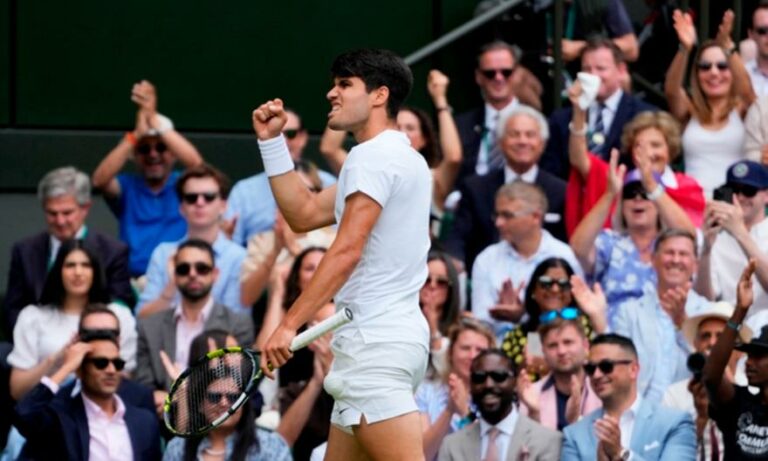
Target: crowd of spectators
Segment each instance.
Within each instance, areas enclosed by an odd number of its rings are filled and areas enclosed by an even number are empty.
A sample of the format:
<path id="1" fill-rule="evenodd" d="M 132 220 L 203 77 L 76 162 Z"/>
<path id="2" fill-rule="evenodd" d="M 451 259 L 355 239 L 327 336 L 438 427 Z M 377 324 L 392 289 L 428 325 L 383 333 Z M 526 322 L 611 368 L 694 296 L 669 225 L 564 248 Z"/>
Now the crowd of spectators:
<path id="1" fill-rule="evenodd" d="M 484 104 L 454 116 L 448 93 L 476 89 L 451 87 L 449 75 L 432 69 L 426 83 L 433 111 L 404 106 L 392 128 L 403 131 L 433 173 L 428 275 L 418 297 L 430 330 L 430 361 L 415 396 L 422 422 L 426 460 L 562 459 L 566 460 L 693 459 L 768 459 L 768 13 L 768 1 L 759 1 L 748 31 L 755 58 L 743 59 L 733 36 L 734 12 L 724 13 L 714 38 L 698 37 L 692 13 L 666 9 L 672 49 L 663 88 L 668 107 L 654 107 L 633 91 L 628 66 L 644 60 L 646 36 L 637 37 L 620 0 L 570 2 L 562 53 L 576 73 L 562 97 L 567 107 L 542 114 L 543 76 L 523 66 L 519 47 L 497 39 L 479 48 L 473 76 Z M 279 212 L 264 172 L 231 184 L 158 109 L 156 87 L 142 80 L 131 89 L 137 122 L 89 175 L 71 166 L 58 167 L 40 179 L 38 193 L 47 229 L 13 244 L 2 324 L 11 343 L 2 349 L 0 408 L 15 408 L 0 416 L 0 459 L 268 460 L 322 459 L 333 401 L 322 387 L 332 359 L 328 337 L 321 338 L 279 370 L 277 382 L 262 380 L 257 397 L 204 438 L 180 440 L 162 428 L 162 408 L 172 380 L 212 344 L 260 348 L 304 289 L 336 236 L 334 226 L 308 232 L 291 229 Z M 299 114 L 290 109 L 283 133 L 297 170 L 312 193 L 333 187 L 346 159 L 346 133 L 326 128 L 318 145 L 329 172 L 303 157 L 310 136 Z M 99 190 L 119 224 L 119 241 L 88 227 L 92 187 Z M 320 310 L 305 328 L 332 315 L 333 303 Z M 131 162 L 136 172 L 122 171 Z"/>

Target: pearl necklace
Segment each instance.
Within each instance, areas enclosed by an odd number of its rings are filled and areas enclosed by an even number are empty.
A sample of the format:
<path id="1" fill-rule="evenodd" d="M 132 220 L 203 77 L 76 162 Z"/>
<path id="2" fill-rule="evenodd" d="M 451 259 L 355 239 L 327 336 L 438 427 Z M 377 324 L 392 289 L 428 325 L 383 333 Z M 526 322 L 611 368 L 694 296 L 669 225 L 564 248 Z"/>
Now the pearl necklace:
<path id="1" fill-rule="evenodd" d="M 214 456 L 221 456 L 225 454 L 226 453 L 226 449 L 220 450 L 214 450 L 209 447 L 205 447 L 203 451 L 208 454 Z"/>

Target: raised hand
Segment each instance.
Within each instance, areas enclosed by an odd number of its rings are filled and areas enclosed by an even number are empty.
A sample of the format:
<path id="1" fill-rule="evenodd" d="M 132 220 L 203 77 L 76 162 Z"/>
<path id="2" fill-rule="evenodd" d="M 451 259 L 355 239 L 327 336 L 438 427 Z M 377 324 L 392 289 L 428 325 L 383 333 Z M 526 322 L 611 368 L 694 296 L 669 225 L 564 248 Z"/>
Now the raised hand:
<path id="1" fill-rule="evenodd" d="M 447 106 L 447 91 L 450 81 L 448 77 L 438 70 L 432 70 L 429 72 L 427 82 L 427 88 L 435 107 L 441 108 Z"/>
<path id="2" fill-rule="evenodd" d="M 498 295 L 498 303 L 489 310 L 489 314 L 496 320 L 516 321 L 524 314 L 524 308 L 520 300 L 520 292 L 521 294 L 525 284 L 522 281 L 516 290 L 510 279 L 506 279 L 503 283 Z"/>
<path id="3" fill-rule="evenodd" d="M 517 394 L 520 400 L 529 410 L 529 415 L 539 416 L 540 408 L 539 396 L 534 387 L 527 370 L 523 369 L 518 376 L 516 385 L 517 389 Z"/>
<path id="4" fill-rule="evenodd" d="M 577 78 L 572 85 L 568 89 L 567 94 L 574 112 L 585 112 L 581 107 L 579 103 L 579 99 L 583 93 L 583 89 L 580 81 Z"/>
<path id="5" fill-rule="evenodd" d="M 287 122 L 287 117 L 282 100 L 278 98 L 265 102 L 252 112 L 252 120 L 254 130 L 259 140 L 267 140 L 279 136 L 283 128 Z"/>
<path id="6" fill-rule="evenodd" d="M 151 116 L 157 112 L 157 97 L 156 90 L 153 84 L 146 80 L 141 80 L 141 81 L 133 85 L 131 93 L 131 100 L 136 103 L 140 110 L 145 111 L 147 116 Z"/>
<path id="7" fill-rule="evenodd" d="M 633 159 L 635 164 L 641 175 L 641 181 L 645 190 L 649 193 L 654 191 L 658 187 L 658 183 L 653 175 L 653 164 L 647 149 L 646 146 L 638 146 L 633 152 Z"/>
<path id="8" fill-rule="evenodd" d="M 465 416 L 469 413 L 469 403 L 470 399 L 468 390 L 463 382 L 455 373 L 451 373 L 448 380 L 449 392 L 449 407 L 456 415 Z"/>
<path id="9" fill-rule="evenodd" d="M 612 416 L 606 414 L 601 418 L 594 422 L 595 433 L 599 443 L 599 452 L 601 447 L 608 459 L 612 460 L 618 458 L 621 452 L 621 430 L 619 424 L 618 419 Z"/>
<path id="10" fill-rule="evenodd" d="M 228 220 L 222 217 L 219 223 L 220 228 L 226 235 L 229 239 L 233 239 L 232 238 L 237 221 L 239 217 L 239 214 L 235 214 Z"/>
<path id="11" fill-rule="evenodd" d="M 682 13 L 680 10 L 676 9 L 673 14 L 673 26 L 676 32 L 681 45 L 689 52 L 697 42 L 697 38 L 696 29 L 691 16 L 689 13 Z"/>
<path id="12" fill-rule="evenodd" d="M 619 165 L 619 151 L 614 148 L 611 151 L 610 156 L 607 181 L 608 185 L 607 189 L 611 194 L 615 196 L 621 193 L 623 186 L 624 177 L 626 173 L 626 165 Z"/>
<path id="13" fill-rule="evenodd" d="M 572 275 L 570 279 L 571 283 L 571 291 L 574 298 L 581 309 L 585 313 L 592 323 L 593 328 L 598 332 L 602 332 L 602 328 L 606 323 L 607 299 L 599 283 L 595 283 L 592 290 L 579 275 Z"/>
<path id="14" fill-rule="evenodd" d="M 754 299 L 752 277 L 755 271 L 756 266 L 756 262 L 754 258 L 750 258 L 748 263 L 742 273 L 737 286 L 737 298 L 736 309 L 747 311 L 752 304 Z"/>
<path id="15" fill-rule="evenodd" d="M 581 409 L 583 386 L 583 380 L 575 373 L 571 375 L 570 390 L 570 394 L 566 404 L 565 416 L 568 423 L 574 423 L 580 418 Z"/>
<path id="16" fill-rule="evenodd" d="M 734 18 L 735 17 L 734 13 L 731 9 L 725 10 L 725 12 L 718 28 L 718 32 L 715 39 L 719 46 L 726 50 L 730 50 L 734 48 L 734 43 L 732 37 L 732 33 Z"/>
<path id="17" fill-rule="evenodd" d="M 691 282 L 686 282 L 684 286 L 680 286 L 668 289 L 660 295 L 660 303 L 662 308 L 670 317 L 677 328 L 680 328 L 687 317 L 685 310 L 687 295 L 691 287 Z"/>

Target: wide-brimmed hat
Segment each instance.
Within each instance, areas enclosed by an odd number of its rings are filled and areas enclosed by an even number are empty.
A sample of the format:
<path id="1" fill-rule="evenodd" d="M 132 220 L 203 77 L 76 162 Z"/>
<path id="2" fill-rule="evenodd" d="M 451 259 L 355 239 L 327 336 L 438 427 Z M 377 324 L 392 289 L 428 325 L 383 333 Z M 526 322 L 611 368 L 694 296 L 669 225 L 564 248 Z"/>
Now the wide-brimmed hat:
<path id="1" fill-rule="evenodd" d="M 735 349 L 744 352 L 748 354 L 768 354 L 768 325 L 761 327 L 760 335 L 749 342 L 744 343 L 735 347 Z"/>
<path id="2" fill-rule="evenodd" d="M 687 318 L 683 323 L 681 329 L 682 334 L 689 344 L 693 345 L 696 337 L 699 326 L 703 321 L 712 318 L 722 319 L 725 323 L 730 319 L 735 309 L 733 304 L 723 301 L 709 303 L 705 310 Z M 752 336 L 752 332 L 747 326 L 743 326 L 740 330 L 740 338 L 742 342 L 748 342 Z"/>

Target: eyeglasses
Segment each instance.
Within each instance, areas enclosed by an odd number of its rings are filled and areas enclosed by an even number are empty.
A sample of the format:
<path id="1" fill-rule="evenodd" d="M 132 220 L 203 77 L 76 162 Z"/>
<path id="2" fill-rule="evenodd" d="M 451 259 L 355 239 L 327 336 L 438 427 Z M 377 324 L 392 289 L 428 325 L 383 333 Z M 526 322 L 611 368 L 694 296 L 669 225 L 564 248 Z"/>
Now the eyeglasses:
<path id="1" fill-rule="evenodd" d="M 446 288 L 452 285 L 450 280 L 448 278 L 439 276 L 433 276 L 429 275 L 424 284 L 424 287 L 430 286 L 434 284 L 441 288 Z"/>
<path id="2" fill-rule="evenodd" d="M 610 360 L 606 359 L 596 363 L 588 362 L 583 365 L 585 372 L 590 376 L 594 375 L 596 368 L 600 370 L 602 374 L 607 375 L 612 373 L 616 365 L 628 365 L 634 362 L 631 360 Z"/>
<path id="3" fill-rule="evenodd" d="M 496 78 L 497 74 L 501 74 L 504 79 L 508 79 L 514 72 L 515 68 L 503 68 L 499 69 L 480 69 L 479 72 L 487 79 L 491 80 Z"/>
<path id="4" fill-rule="evenodd" d="M 578 318 L 581 312 L 578 308 L 574 307 L 564 307 L 563 309 L 550 311 L 540 315 L 539 319 L 540 323 L 544 325 L 548 324 L 552 322 L 559 317 L 565 320 L 573 320 Z"/>
<path id="5" fill-rule="evenodd" d="M 700 61 L 696 64 L 699 71 L 706 71 L 711 70 L 714 65 L 718 70 L 722 71 L 729 70 L 728 62 L 724 61 L 711 62 L 707 61 Z"/>
<path id="6" fill-rule="evenodd" d="M 204 198 L 205 203 L 210 203 L 219 197 L 219 193 L 215 192 L 206 192 L 202 193 L 184 193 L 182 196 L 182 200 L 186 203 L 190 205 L 196 204 L 201 196 Z"/>
<path id="7" fill-rule="evenodd" d="M 566 278 L 558 279 L 554 279 L 549 276 L 543 275 L 538 278 L 537 282 L 539 286 L 547 290 L 551 289 L 555 284 L 563 291 L 571 289 L 571 285 L 570 281 Z"/>
<path id="8" fill-rule="evenodd" d="M 188 263 L 180 263 L 175 266 L 175 274 L 178 276 L 188 276 L 193 268 L 198 275 L 207 275 L 212 272 L 214 266 L 201 262 L 196 262 L 192 264 Z"/>
<path id="9" fill-rule="evenodd" d="M 762 36 L 768 34 L 768 26 L 760 26 L 753 29 L 755 33 Z"/>
<path id="10" fill-rule="evenodd" d="M 116 371 L 121 371 L 125 368 L 126 361 L 120 358 L 112 358 L 112 359 L 104 357 L 90 357 L 83 359 L 84 363 L 92 363 L 96 369 L 100 370 L 104 370 L 108 367 L 109 363 L 112 363 Z"/>
<path id="11" fill-rule="evenodd" d="M 289 139 L 294 139 L 298 134 L 300 130 L 296 129 L 287 129 L 282 132 L 285 137 Z"/>
<path id="12" fill-rule="evenodd" d="M 155 143 L 145 143 L 140 145 L 136 147 L 136 151 L 138 154 L 147 155 L 153 150 L 159 154 L 163 154 L 167 150 L 167 146 L 162 142 L 157 142 Z"/>
<path id="13" fill-rule="evenodd" d="M 531 210 L 510 211 L 502 210 L 504 211 L 493 212 L 491 216 L 493 221 L 495 221 L 499 218 L 504 220 L 508 220 L 532 214 L 535 211 Z"/>
<path id="14" fill-rule="evenodd" d="M 729 184 L 729 185 L 733 192 L 733 194 L 738 194 L 743 196 L 747 198 L 751 198 L 755 196 L 759 190 L 759 189 L 753 186 L 741 184 Z"/>
<path id="15" fill-rule="evenodd" d="M 234 393 L 212 392 L 206 392 L 206 399 L 209 403 L 213 404 L 217 404 L 221 401 L 222 397 L 226 397 L 230 405 L 234 404 L 236 402 L 240 395 L 239 393 Z"/>
<path id="16" fill-rule="evenodd" d="M 622 190 L 622 200 L 628 200 L 635 199 L 639 196 L 643 200 L 648 200 L 647 194 L 644 188 L 641 183 L 637 182 L 633 182 L 625 186 Z"/>
<path id="17" fill-rule="evenodd" d="M 473 384 L 481 384 L 485 383 L 489 375 L 493 381 L 497 383 L 502 383 L 510 377 L 515 375 L 511 371 L 507 370 L 493 370 L 489 371 L 473 371 L 470 376 L 470 379 Z"/>

